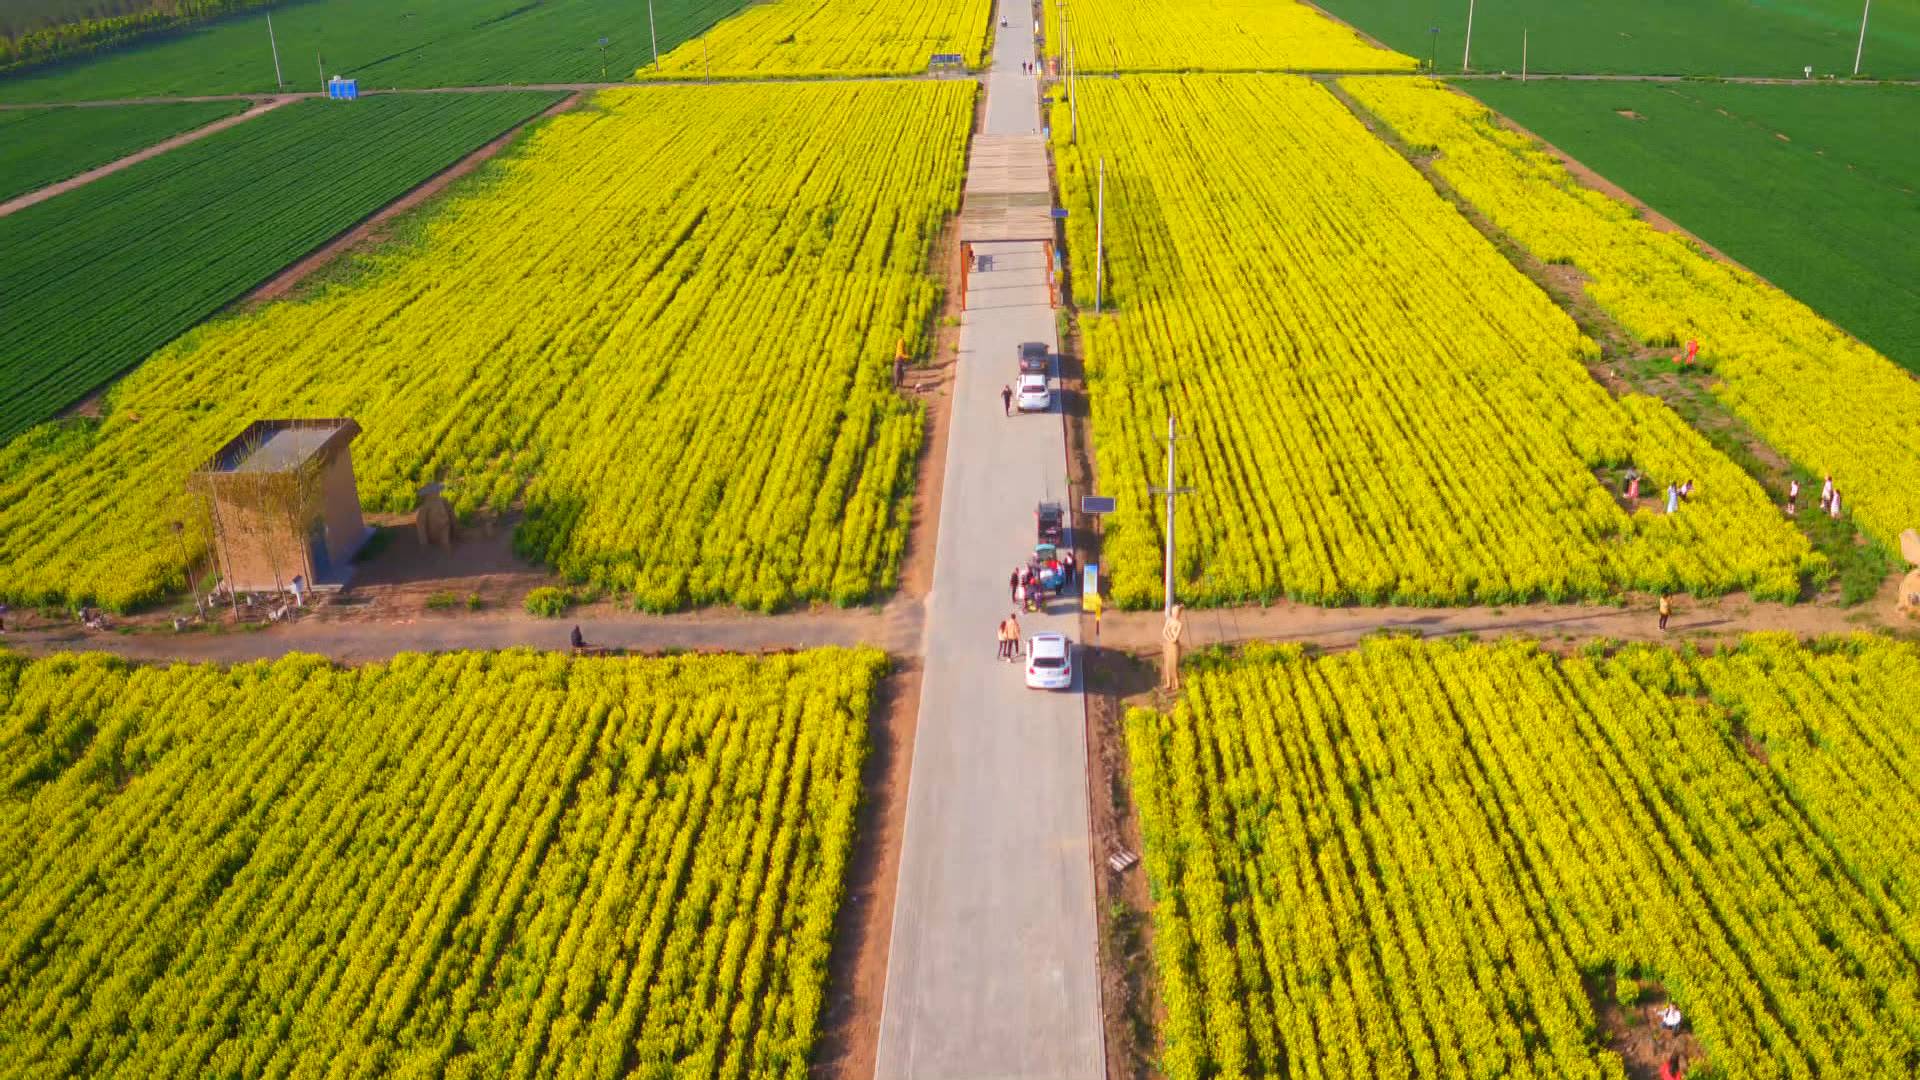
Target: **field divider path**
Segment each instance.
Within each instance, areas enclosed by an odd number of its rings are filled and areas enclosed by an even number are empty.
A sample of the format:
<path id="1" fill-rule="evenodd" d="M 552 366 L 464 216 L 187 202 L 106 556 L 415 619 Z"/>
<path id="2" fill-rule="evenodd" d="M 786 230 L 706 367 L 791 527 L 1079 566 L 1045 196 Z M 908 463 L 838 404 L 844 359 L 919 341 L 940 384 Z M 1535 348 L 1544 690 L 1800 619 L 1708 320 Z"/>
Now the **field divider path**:
<path id="1" fill-rule="evenodd" d="M 0 217 L 7 216 L 148 160 L 170 151 L 226 130 L 299 99 L 303 95 L 281 95 L 263 99 L 249 98 L 256 102 L 251 108 L 164 140 L 128 155 L 55 183 L 20 195 L 0 203 Z M 169 100 L 221 100 L 217 99 L 164 99 Z"/>
<path id="2" fill-rule="evenodd" d="M 995 658 L 994 629 L 1013 609 L 1007 579 L 1035 545 L 1034 504 L 1042 499 L 1069 500 L 1064 421 L 1057 402 L 1047 413 L 1006 415 L 999 391 L 1015 381 L 1017 345 L 1028 340 L 1059 348 L 1043 243 L 1025 239 L 973 244 L 981 265 L 970 275 L 969 308 L 963 315 L 933 586 L 927 598 L 922 681 L 875 1070 L 878 1080 L 1094 1080 L 1105 1071 L 1089 824 L 1083 693 L 1028 690 L 1023 664 Z M 1024 64 L 1034 58 L 1028 7 L 1002 0 L 1008 25 L 996 38 L 970 174 L 981 167 L 982 137 L 1040 135 L 1038 82 Z M 991 142 L 1034 158 L 999 164 L 1043 188 L 1024 197 L 1048 199 L 1045 144 L 1036 139 Z M 1021 619 L 1022 631 L 1075 632 L 1078 601 L 1071 595 Z M 994 214 L 994 200 L 983 199 L 975 214 Z"/>

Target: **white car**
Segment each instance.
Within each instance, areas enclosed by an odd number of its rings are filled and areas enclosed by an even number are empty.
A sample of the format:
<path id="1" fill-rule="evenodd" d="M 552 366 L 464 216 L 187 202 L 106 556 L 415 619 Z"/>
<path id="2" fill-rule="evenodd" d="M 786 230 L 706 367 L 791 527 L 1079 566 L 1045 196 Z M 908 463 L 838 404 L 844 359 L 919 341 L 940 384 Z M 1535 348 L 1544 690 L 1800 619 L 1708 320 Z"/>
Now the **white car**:
<path id="1" fill-rule="evenodd" d="M 1021 375 L 1018 388 L 1017 401 L 1018 409 L 1023 412 L 1049 410 L 1052 403 L 1052 394 L 1045 375 Z"/>
<path id="2" fill-rule="evenodd" d="M 1033 635 L 1028 642 L 1026 670 L 1026 684 L 1030 689 L 1065 690 L 1071 688 L 1073 678 L 1070 640 L 1063 634 L 1046 632 Z"/>

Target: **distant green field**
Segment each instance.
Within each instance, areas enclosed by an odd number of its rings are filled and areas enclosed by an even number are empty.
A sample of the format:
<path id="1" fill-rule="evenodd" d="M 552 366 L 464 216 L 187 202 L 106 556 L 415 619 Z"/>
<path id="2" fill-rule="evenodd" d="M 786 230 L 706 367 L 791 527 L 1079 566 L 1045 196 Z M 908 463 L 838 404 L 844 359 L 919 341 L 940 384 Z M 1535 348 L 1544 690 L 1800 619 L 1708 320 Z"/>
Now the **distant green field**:
<path id="1" fill-rule="evenodd" d="M 222 102 L 88 108 L 67 108 L 0 111 L 0 201 L 63 180 L 248 107 L 246 102 Z"/>
<path id="2" fill-rule="evenodd" d="M 603 56 L 597 39 L 607 37 L 603 68 L 608 79 L 621 80 L 650 59 L 649 8 L 645 0 L 428 0 L 311 0 L 275 8 L 272 19 L 283 77 L 292 89 L 319 91 L 322 71 L 360 78 L 363 88 L 585 81 L 602 80 Z M 227 19 L 90 60 L 0 80 L 0 102 L 93 100 L 204 93 L 272 92 L 275 88 L 274 62 L 264 13 Z M 655 0 L 652 6 L 661 54 L 743 7 L 748 0 Z"/>
<path id="3" fill-rule="evenodd" d="M 1799 77 L 1807 64 L 1819 74 L 1850 74 L 1864 2 L 1857 0 L 1475 0 L 1471 65 L 1478 71 L 1521 71 L 1524 30 L 1528 70 L 1546 72 L 1705 74 Z M 1461 71 L 1469 0 L 1313 0 L 1321 7 L 1396 49 L 1421 60 L 1435 54 L 1439 73 Z M 1920 78 L 1920 0 L 1874 0 L 1861 73 L 1884 78 Z"/>
<path id="4" fill-rule="evenodd" d="M 1521 83 L 1505 81 L 1462 84 L 1482 100 L 1586 164 L 1909 369 L 1920 372 L 1920 139 L 1920 88 L 1863 86 L 1796 87 L 1693 83 Z"/>
<path id="5" fill-rule="evenodd" d="M 54 414 L 336 234 L 557 98 L 554 93 L 392 95 L 346 105 L 318 100 L 295 103 L 0 219 L 0 292 L 6 311 L 0 322 L 0 441 Z"/>

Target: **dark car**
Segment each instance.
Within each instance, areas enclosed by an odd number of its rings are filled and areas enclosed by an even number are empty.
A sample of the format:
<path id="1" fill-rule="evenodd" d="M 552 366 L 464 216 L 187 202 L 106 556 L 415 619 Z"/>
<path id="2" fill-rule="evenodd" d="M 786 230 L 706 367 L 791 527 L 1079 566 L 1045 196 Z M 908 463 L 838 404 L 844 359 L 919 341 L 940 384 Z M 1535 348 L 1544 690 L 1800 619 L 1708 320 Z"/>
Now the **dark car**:
<path id="1" fill-rule="evenodd" d="M 1047 344 L 1039 342 L 1025 342 L 1018 347 L 1019 371 L 1022 375 L 1032 374 L 1051 375 L 1050 353 Z"/>

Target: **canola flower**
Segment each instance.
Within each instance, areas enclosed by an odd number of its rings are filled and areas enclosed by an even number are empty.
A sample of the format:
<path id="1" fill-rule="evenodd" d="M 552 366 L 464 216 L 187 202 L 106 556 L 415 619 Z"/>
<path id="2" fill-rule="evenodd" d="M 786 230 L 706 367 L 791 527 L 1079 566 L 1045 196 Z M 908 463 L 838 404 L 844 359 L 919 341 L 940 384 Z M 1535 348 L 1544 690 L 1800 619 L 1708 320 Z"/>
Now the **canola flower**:
<path id="1" fill-rule="evenodd" d="M 1167 414 L 1176 413 L 1185 434 L 1182 481 L 1196 490 L 1179 502 L 1180 595 L 1191 602 L 1303 601 L 1426 604 L 1604 597 L 1626 587 L 1791 598 L 1818 559 L 1751 479 L 1654 398 L 1611 398 L 1582 365 L 1598 348 L 1399 157 L 1323 89 L 1299 77 L 1148 76 L 1082 83 L 1077 146 L 1067 146 L 1062 105 L 1052 123 L 1087 364 L 1095 452 L 1102 486 L 1120 501 L 1105 543 L 1117 601 L 1138 608 L 1158 599 L 1162 504 L 1147 491 L 1161 480 Z M 1697 491 L 1677 515 L 1664 515 L 1651 498 L 1630 513 L 1596 477 L 1597 468 L 1633 464 L 1646 475 L 1649 496 L 1692 477 Z M 1110 313 L 1091 318 L 1094 250 L 1093 174 L 1098 157 L 1106 159 L 1106 276 Z"/>
<path id="2" fill-rule="evenodd" d="M 1374 638 L 1354 652 L 1312 660 L 1293 647 L 1190 665 L 1183 700 L 1170 715 L 1136 708 L 1126 730 L 1154 908 L 1167 1075 L 1174 1080 L 1265 1075 L 1457 1077 L 1490 1076 L 1624 1079 L 1622 1060 L 1596 1043 L 1589 983 L 1611 994 L 1610 976 L 1649 978 L 1665 986 L 1719 1076 L 1908 1078 L 1920 1040 L 1920 912 L 1910 891 L 1920 833 L 1912 808 L 1920 792 L 1904 763 L 1920 753 L 1920 648 L 1866 635 L 1805 647 L 1785 635 L 1750 637 L 1734 652 L 1708 657 L 1637 646 L 1610 657 L 1555 658 L 1520 640 L 1492 646 Z"/>
<path id="3" fill-rule="evenodd" d="M 1692 339 L 1719 380 L 1713 392 L 1772 446 L 1815 476 L 1832 474 L 1851 513 L 1870 535 L 1891 546 L 1904 529 L 1920 527 L 1920 380 L 1784 293 L 1743 270 L 1706 255 L 1683 237 L 1659 231 L 1638 219 L 1630 206 L 1578 184 L 1552 155 L 1521 134 L 1502 128 L 1487 107 L 1428 80 L 1350 79 L 1341 85 L 1410 143 L 1439 151 L 1433 165 L 1453 187 L 1523 246 L 1545 261 L 1571 263 L 1587 277 L 1586 289 L 1598 305 L 1649 346 L 1672 347 Z"/>
<path id="4" fill-rule="evenodd" d="M 927 272 L 932 245 L 959 198 L 973 86 L 931 84 L 667 87 L 604 93 L 545 124 L 428 215 L 410 240 L 366 258 L 355 278 L 306 301 L 281 303 L 202 327 L 157 354 L 113 390 L 98 430 L 38 429 L 0 449 L 0 596 L 17 602 L 79 598 L 121 608 L 184 586 L 169 520 L 203 520 L 185 480 L 224 442 L 259 417 L 348 416 L 366 431 L 352 447 L 363 505 L 374 511 L 408 511 L 420 484 L 444 479 L 461 514 L 525 509 L 517 546 L 572 578 L 626 591 L 654 610 L 723 602 L 770 609 L 804 599 L 857 603 L 894 582 L 905 538 L 923 410 L 890 388 L 896 343 L 920 344 L 939 291 Z"/>
<path id="5" fill-rule="evenodd" d="M 1047 54 L 1058 59 L 1070 37 L 1076 66 L 1082 72 L 1129 71 L 1414 71 L 1418 63 L 1412 58 L 1368 42 L 1356 32 L 1308 4 L 1290 0 L 1194 0 L 1165 6 L 1130 0 L 1045 0 L 1044 9 Z"/>
<path id="6" fill-rule="evenodd" d="M 921 0 L 766 0 L 743 8 L 659 58 L 658 68 L 649 63 L 636 71 L 638 79 L 683 79 L 779 76 L 803 77 L 911 74 L 925 71 L 933 54 L 960 54 L 969 68 L 982 64 L 993 7 L 987 0 L 959 0 L 950 4 Z"/>
<path id="7" fill-rule="evenodd" d="M 97 654 L 31 661 L 0 651 L 0 768 L 11 794 L 1 821 L 0 942 L 8 957 L 0 1010 L 7 1076 L 526 1075 L 805 1077 L 823 1006 L 828 952 L 854 834 L 871 701 L 887 660 L 876 650 L 825 650 L 789 656 L 582 660 L 522 650 L 401 657 L 350 670 L 304 655 L 224 669 L 208 665 L 135 666 Z"/>

